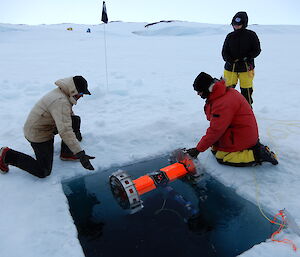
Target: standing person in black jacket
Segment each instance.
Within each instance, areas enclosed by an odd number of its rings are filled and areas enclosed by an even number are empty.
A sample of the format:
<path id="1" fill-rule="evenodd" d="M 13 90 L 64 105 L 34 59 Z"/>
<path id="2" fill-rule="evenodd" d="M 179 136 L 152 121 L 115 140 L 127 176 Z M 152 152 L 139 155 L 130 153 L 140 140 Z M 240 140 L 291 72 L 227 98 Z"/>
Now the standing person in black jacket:
<path id="1" fill-rule="evenodd" d="M 225 78 L 227 86 L 235 87 L 239 79 L 241 93 L 251 105 L 253 102 L 252 96 L 253 90 L 254 66 L 255 68 L 254 59 L 261 53 L 260 43 L 258 38 L 255 32 L 245 28 L 248 26 L 248 17 L 246 12 L 238 12 L 233 18 L 231 24 L 233 27 L 234 31 L 228 34 L 224 42 L 222 51 L 222 55 L 225 62 L 224 78 Z"/>

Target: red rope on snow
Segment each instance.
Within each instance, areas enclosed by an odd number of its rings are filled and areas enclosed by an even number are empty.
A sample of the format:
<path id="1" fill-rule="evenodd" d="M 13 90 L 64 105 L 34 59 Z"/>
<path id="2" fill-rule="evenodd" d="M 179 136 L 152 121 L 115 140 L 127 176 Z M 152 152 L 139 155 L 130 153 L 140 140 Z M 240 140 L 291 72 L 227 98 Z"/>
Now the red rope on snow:
<path id="1" fill-rule="evenodd" d="M 291 245 L 294 251 L 297 251 L 297 247 L 296 246 L 292 240 L 285 239 L 279 240 L 275 239 L 274 237 L 279 234 L 286 225 L 286 221 L 284 213 L 284 210 L 280 210 L 279 213 L 278 213 L 274 216 L 273 221 L 269 221 L 272 223 L 279 224 L 276 221 L 278 218 L 279 215 L 281 218 L 281 224 L 280 222 L 278 230 L 274 232 L 271 236 L 271 240 L 275 242 L 280 242 L 284 243 L 289 244 Z"/>

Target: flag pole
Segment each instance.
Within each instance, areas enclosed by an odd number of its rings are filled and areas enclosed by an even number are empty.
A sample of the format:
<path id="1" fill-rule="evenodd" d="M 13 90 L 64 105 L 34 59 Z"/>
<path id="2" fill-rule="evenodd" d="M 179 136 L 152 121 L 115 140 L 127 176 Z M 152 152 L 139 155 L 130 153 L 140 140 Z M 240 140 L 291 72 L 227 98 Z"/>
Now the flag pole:
<path id="1" fill-rule="evenodd" d="M 108 24 L 108 19 L 106 7 L 105 1 L 103 1 L 102 12 L 101 22 L 102 20 L 104 23 L 104 40 L 105 56 L 105 62 L 106 76 L 107 92 L 108 90 L 108 76 L 107 59 L 107 54 L 106 37 L 106 29 L 105 29 L 107 22 Z"/>
<path id="2" fill-rule="evenodd" d="M 108 90 L 108 74 L 107 59 L 107 54 L 106 39 L 106 28 L 105 30 L 106 25 L 104 22 L 104 39 L 105 55 L 105 66 L 106 74 L 106 78 L 107 92 Z"/>

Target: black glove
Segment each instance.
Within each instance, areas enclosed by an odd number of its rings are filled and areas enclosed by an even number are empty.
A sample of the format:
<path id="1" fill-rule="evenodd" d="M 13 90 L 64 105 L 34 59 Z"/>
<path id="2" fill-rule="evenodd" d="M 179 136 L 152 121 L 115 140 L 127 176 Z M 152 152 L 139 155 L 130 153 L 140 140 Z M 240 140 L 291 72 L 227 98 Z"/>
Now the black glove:
<path id="1" fill-rule="evenodd" d="M 235 59 L 233 62 L 233 63 L 237 63 L 240 62 L 238 63 L 243 62 L 248 62 L 249 60 L 249 58 L 248 57 L 242 57 L 244 58 Z"/>
<path id="2" fill-rule="evenodd" d="M 246 57 L 245 56 L 242 60 L 245 62 L 249 62 L 251 59 L 252 58 Z"/>
<path id="3" fill-rule="evenodd" d="M 200 152 L 196 149 L 198 148 L 189 148 L 191 149 L 187 149 L 187 153 L 193 158 L 197 158 L 197 157 L 199 154 Z"/>
<path id="4" fill-rule="evenodd" d="M 81 163 L 84 168 L 90 170 L 94 170 L 94 168 L 90 162 L 89 160 L 92 159 L 96 158 L 85 154 L 85 151 L 81 151 L 79 152 L 75 155 L 75 156 L 79 158 Z"/>

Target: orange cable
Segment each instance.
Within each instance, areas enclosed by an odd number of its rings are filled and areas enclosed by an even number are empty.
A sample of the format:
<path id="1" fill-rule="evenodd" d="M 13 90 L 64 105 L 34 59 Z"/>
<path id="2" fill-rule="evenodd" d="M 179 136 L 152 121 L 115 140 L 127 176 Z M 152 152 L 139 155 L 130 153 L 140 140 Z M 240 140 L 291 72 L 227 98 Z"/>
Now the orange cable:
<path id="1" fill-rule="evenodd" d="M 284 210 L 280 210 L 279 213 L 278 213 L 274 216 L 273 221 L 269 221 L 272 223 L 279 224 L 276 221 L 277 217 L 280 216 L 281 216 L 282 221 L 277 231 L 274 232 L 271 236 L 271 240 L 275 242 L 280 242 L 284 243 L 289 244 L 291 245 L 294 251 L 297 251 L 297 247 L 292 240 L 286 239 L 278 240 L 274 238 L 275 236 L 279 234 L 286 225 L 286 220 L 284 214 Z"/>

